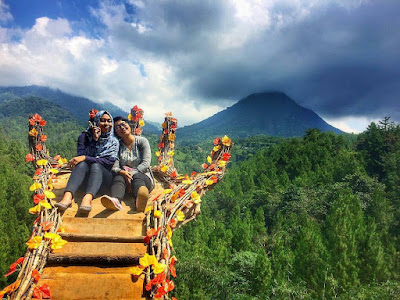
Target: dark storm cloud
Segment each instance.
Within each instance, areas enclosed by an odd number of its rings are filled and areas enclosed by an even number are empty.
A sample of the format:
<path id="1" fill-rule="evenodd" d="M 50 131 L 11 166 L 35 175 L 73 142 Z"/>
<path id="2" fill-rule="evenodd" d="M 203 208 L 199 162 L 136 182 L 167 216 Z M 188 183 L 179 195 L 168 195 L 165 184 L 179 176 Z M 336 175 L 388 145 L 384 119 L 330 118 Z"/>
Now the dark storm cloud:
<path id="1" fill-rule="evenodd" d="M 237 100 L 251 93 L 267 90 L 280 90 L 287 93 L 299 103 L 329 117 L 339 117 L 348 115 L 378 117 L 388 113 L 399 121 L 400 73 L 399 69 L 400 29 L 400 1 L 366 1 L 361 4 L 336 1 L 317 6 L 308 5 L 294 1 L 279 1 L 268 8 L 268 25 L 262 24 L 263 18 L 253 18 L 251 14 L 257 14 L 256 10 L 251 11 L 248 19 L 249 25 L 239 23 L 237 14 L 242 12 L 227 2 L 211 1 L 184 2 L 180 1 L 163 1 L 156 5 L 146 4 L 137 10 L 136 21 L 149 29 L 144 34 L 132 31 L 128 24 L 110 26 L 110 33 L 119 36 L 119 40 L 126 48 L 133 47 L 145 51 L 148 55 L 163 58 L 176 68 L 177 79 L 187 84 L 187 93 L 206 102 L 229 99 Z M 303 16 L 299 15 L 303 10 L 307 11 Z"/>

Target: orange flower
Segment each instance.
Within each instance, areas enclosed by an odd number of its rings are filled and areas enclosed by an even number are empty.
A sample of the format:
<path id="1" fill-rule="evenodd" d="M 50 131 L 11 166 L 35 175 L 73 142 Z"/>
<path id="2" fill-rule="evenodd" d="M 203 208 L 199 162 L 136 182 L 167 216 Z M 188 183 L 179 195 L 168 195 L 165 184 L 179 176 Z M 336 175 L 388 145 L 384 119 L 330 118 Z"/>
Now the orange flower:
<path id="1" fill-rule="evenodd" d="M 35 158 L 34 155 L 33 155 L 30 153 L 26 155 L 26 162 L 29 162 L 34 161 Z"/>
<path id="2" fill-rule="evenodd" d="M 21 280 L 18 280 L 16 281 L 10 285 L 6 287 L 1 291 L 0 292 L 0 297 L 3 297 L 4 294 L 9 294 L 13 292 L 19 287 Z"/>

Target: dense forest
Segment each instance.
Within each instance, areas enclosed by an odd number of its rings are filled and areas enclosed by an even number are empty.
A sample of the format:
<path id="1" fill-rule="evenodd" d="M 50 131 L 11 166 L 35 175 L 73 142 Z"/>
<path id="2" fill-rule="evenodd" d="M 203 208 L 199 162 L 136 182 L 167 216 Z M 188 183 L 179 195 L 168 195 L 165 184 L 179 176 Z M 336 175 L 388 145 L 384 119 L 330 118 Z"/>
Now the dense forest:
<path id="1" fill-rule="evenodd" d="M 259 151 L 251 159 L 235 164 L 220 184 L 204 198 L 201 218 L 178 231 L 174 240 L 179 261 L 176 295 L 182 299 L 328 299 L 334 298 L 349 299 L 394 299 L 400 297 L 399 270 L 399 241 L 400 145 L 400 127 L 387 120 L 378 125 L 373 123 L 354 142 L 342 135 L 321 132 L 315 129 L 308 130 L 302 139 L 293 138 Z"/>
<path id="2" fill-rule="evenodd" d="M 178 258 L 176 288 L 172 294 L 179 299 L 329 299 L 337 297 L 343 299 L 393 299 L 400 294 L 399 232 L 400 228 L 400 126 L 386 120 L 378 124 L 372 123 L 365 132 L 357 136 L 349 136 L 321 132 L 315 129 L 308 130 L 304 137 L 286 139 L 261 136 L 235 141 L 232 156 L 232 163 L 223 181 L 204 197 L 201 217 L 178 230 L 174 236 L 175 251 Z M 25 155 L 28 151 L 26 137 L 27 121 L 12 116 L 4 117 L 0 137 L 0 169 L 2 173 L 0 185 L 0 273 L 5 274 L 10 264 L 25 253 L 25 242 L 30 234 L 33 219 L 27 211 L 31 206 L 29 187 L 33 170 L 25 161 Z M 75 153 L 75 139 L 83 127 L 65 115 L 60 116 L 53 110 L 47 117 L 48 121 L 45 130 L 49 137 L 48 146 L 52 155 L 59 154 L 71 158 Z M 176 165 L 181 172 L 199 171 L 213 142 L 206 140 L 194 145 L 177 144 Z M 11 278 L 0 277 L 0 288 L 15 279 L 12 274 Z M 149 138 L 154 151 L 158 137 L 152 134 Z M 23 138 L 12 135 L 10 128 L 23 132 Z"/>

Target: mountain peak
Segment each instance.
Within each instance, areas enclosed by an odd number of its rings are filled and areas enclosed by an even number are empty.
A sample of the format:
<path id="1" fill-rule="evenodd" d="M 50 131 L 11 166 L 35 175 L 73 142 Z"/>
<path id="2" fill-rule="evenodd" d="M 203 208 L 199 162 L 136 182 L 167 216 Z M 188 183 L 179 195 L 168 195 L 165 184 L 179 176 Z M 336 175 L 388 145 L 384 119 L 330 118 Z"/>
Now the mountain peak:
<path id="1" fill-rule="evenodd" d="M 184 127 L 179 130 L 179 135 L 188 136 L 210 135 L 211 136 L 227 134 L 233 137 L 245 137 L 262 134 L 273 136 L 290 137 L 299 136 L 303 136 L 306 130 L 312 128 L 317 128 L 323 131 L 332 131 L 338 133 L 342 133 L 340 130 L 328 124 L 313 111 L 299 105 L 292 99 L 284 93 L 277 91 L 254 93 L 242 99 L 235 104 L 207 119 L 193 125 Z"/>

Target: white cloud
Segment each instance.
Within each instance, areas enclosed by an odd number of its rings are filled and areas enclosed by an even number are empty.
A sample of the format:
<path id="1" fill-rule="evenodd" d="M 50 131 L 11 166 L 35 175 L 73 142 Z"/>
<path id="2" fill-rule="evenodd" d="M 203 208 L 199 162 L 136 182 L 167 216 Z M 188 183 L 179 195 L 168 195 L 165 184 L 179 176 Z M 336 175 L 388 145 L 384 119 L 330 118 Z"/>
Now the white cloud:
<path id="1" fill-rule="evenodd" d="M 97 101 L 110 101 L 128 111 L 135 103 L 143 108 L 148 119 L 157 121 L 162 120 L 164 112 L 171 111 L 179 118 L 181 126 L 200 121 L 253 92 L 271 89 L 288 93 L 298 102 L 326 116 L 347 130 L 353 130 L 352 122 L 336 118 L 345 115 L 356 115 L 352 112 L 341 111 L 334 115 L 328 115 L 330 101 L 322 89 L 335 100 L 343 95 L 331 95 L 333 91 L 350 91 L 355 82 L 343 87 L 340 80 L 336 83 L 332 69 L 339 62 L 352 71 L 352 64 L 364 64 L 370 60 L 366 55 L 375 56 L 373 50 L 381 44 L 369 37 L 370 30 L 362 29 L 364 24 L 371 23 L 375 31 L 377 19 L 372 18 L 375 7 L 358 0 L 240 0 L 187 2 L 178 0 L 152 1 L 128 0 L 134 7 L 134 13 L 128 13 L 124 5 L 109 1 L 103 1 L 98 9 L 91 8 L 92 15 L 105 26 L 98 30 L 102 35 L 94 37 L 75 31 L 76 25 L 65 19 L 39 18 L 31 29 L 23 30 L 16 28 L 0 28 L 0 85 L 14 85 L 37 84 L 56 88 Z M 364 98 L 358 98 L 349 92 L 344 99 L 362 103 L 354 106 L 361 112 L 365 104 Z M 0 12 L 8 12 L 8 7 L 0 0 Z M 394 35 L 386 45 L 397 45 L 398 41 Z M 396 90 L 398 85 L 388 82 L 392 90 Z M 375 87 L 373 95 L 379 95 L 381 90 Z M 365 14 L 360 17 L 355 14 L 359 10 Z M 364 47 L 365 41 L 371 43 L 372 47 Z M 353 107 L 347 103 L 338 107 Z M 349 15 L 345 22 L 339 18 Z M 350 72 L 336 76 L 340 79 Z M 396 58 L 388 66 L 395 66 Z M 368 74 L 378 73 L 372 69 Z"/>
<path id="2" fill-rule="evenodd" d="M 9 10 L 9 6 L 4 3 L 4 0 L 0 0 L 0 22 L 5 23 L 9 22 L 9 21 L 13 20 L 13 17 Z"/>
<path id="3" fill-rule="evenodd" d="M 370 122 L 375 122 L 377 125 L 380 119 L 381 120 L 384 118 L 378 119 L 374 118 L 362 117 L 348 116 L 348 117 L 332 119 L 328 118 L 325 118 L 325 121 L 331 125 L 345 132 L 349 133 L 353 133 L 357 134 L 362 132 L 366 130 L 366 128 L 372 123 Z"/>

